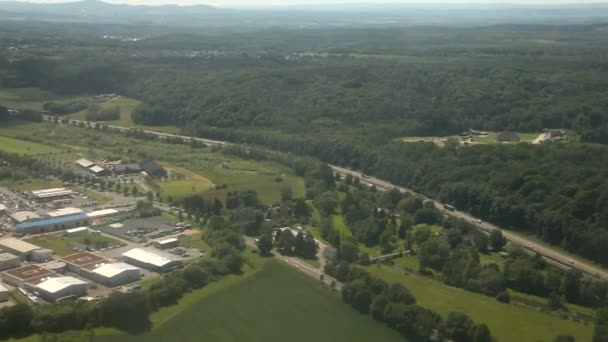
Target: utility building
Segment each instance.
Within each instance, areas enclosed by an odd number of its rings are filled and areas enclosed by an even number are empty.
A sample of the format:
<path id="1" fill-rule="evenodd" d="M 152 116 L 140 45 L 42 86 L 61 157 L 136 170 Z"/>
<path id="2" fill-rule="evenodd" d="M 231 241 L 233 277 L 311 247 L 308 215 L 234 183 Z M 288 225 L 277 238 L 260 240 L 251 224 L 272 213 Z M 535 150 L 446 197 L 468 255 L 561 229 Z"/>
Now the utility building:
<path id="1" fill-rule="evenodd" d="M 123 253 L 122 255 L 127 263 L 156 272 L 163 273 L 179 267 L 182 265 L 182 259 L 173 255 L 160 251 L 147 248 L 136 248 Z"/>

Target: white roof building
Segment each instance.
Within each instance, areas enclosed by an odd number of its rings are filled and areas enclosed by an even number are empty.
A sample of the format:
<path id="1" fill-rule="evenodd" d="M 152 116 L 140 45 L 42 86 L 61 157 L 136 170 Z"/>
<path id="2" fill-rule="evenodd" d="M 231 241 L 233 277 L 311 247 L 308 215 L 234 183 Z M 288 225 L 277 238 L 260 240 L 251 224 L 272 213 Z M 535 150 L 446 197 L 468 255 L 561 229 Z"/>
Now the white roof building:
<path id="1" fill-rule="evenodd" d="M 156 250 L 140 248 L 134 248 L 122 254 L 125 258 L 127 262 L 140 267 L 162 272 L 169 270 L 181 264 L 182 259 L 173 255 Z"/>
<path id="2" fill-rule="evenodd" d="M 68 235 L 77 234 L 81 233 L 88 232 L 89 228 L 87 227 L 81 227 L 77 228 L 74 228 L 66 230 L 65 233 Z"/>
<path id="3" fill-rule="evenodd" d="M 101 172 L 105 171 L 105 169 L 99 166 L 95 165 L 95 166 L 89 168 L 90 171 L 96 174 Z"/>
<path id="4" fill-rule="evenodd" d="M 170 238 L 166 239 L 157 241 L 158 244 L 163 245 L 169 244 L 176 243 L 179 241 L 177 238 Z"/>
<path id="5" fill-rule="evenodd" d="M 108 263 L 110 264 L 105 264 L 99 267 L 95 268 L 92 272 L 100 276 L 107 278 L 113 278 L 118 276 L 127 272 L 135 272 L 139 273 L 141 268 L 124 263 Z"/>
<path id="6" fill-rule="evenodd" d="M 83 213 L 83 210 L 82 210 L 78 208 L 71 207 L 67 207 L 65 208 L 59 209 L 55 211 L 49 212 L 47 215 L 50 217 L 60 217 L 73 215 Z"/>
<path id="7" fill-rule="evenodd" d="M 63 277 L 49 278 L 35 286 L 43 298 L 49 301 L 55 301 L 62 298 L 77 296 L 81 296 L 86 294 L 88 283 L 80 279 L 68 276 Z"/>
<path id="8" fill-rule="evenodd" d="M 35 250 L 41 249 L 41 247 L 32 244 L 25 241 L 14 238 L 7 238 L 3 239 L 0 239 L 0 249 L 7 250 L 7 251 L 17 255 L 25 255 L 30 253 Z"/>
<path id="9" fill-rule="evenodd" d="M 30 211 L 20 211 L 22 212 L 17 212 L 12 214 L 11 217 L 14 221 L 18 223 L 22 223 L 27 221 L 39 219 L 41 218 L 37 213 Z"/>
<path id="10" fill-rule="evenodd" d="M 104 210 L 100 210 L 87 213 L 87 216 L 92 219 L 97 218 L 115 215 L 115 214 L 119 213 L 119 211 L 115 209 L 106 209 Z"/>
<path id="11" fill-rule="evenodd" d="M 94 166 L 94 163 L 88 160 L 83 158 L 76 161 L 76 164 L 84 168 L 91 168 L 89 167 Z"/>

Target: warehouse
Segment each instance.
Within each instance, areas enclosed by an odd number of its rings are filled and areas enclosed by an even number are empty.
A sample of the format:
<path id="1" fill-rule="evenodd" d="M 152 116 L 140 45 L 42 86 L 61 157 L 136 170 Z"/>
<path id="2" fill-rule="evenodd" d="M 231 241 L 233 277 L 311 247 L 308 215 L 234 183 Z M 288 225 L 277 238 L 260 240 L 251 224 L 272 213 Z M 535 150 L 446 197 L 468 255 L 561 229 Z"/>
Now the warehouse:
<path id="1" fill-rule="evenodd" d="M 67 237 L 75 237 L 84 235 L 88 234 L 89 230 L 89 228 L 85 227 L 78 227 L 80 228 L 75 228 L 69 229 L 64 232 L 64 236 Z"/>
<path id="2" fill-rule="evenodd" d="M 85 169 L 89 169 L 91 167 L 95 165 L 94 163 L 88 160 L 83 158 L 84 159 L 80 159 L 75 162 L 77 165 Z"/>
<path id="3" fill-rule="evenodd" d="M 127 263 L 149 270 L 161 273 L 167 272 L 181 266 L 182 262 L 181 258 L 175 256 L 167 253 L 147 248 L 136 248 L 123 253 L 122 255 Z"/>
<path id="4" fill-rule="evenodd" d="M 3 271 L 20 267 L 21 263 L 20 264 L 20 259 L 16 255 L 9 253 L 1 253 L 0 256 L 0 271 Z"/>
<path id="5" fill-rule="evenodd" d="M 124 263 L 107 263 L 95 268 L 87 274 L 88 278 L 94 281 L 109 287 L 115 287 L 134 282 L 140 279 L 141 273 L 141 268 Z"/>
<path id="6" fill-rule="evenodd" d="M 32 244 L 15 238 L 6 238 L 4 239 L 0 239 L 0 247 L 4 252 L 8 252 L 13 254 L 24 260 L 28 259 L 33 251 L 41 249 L 41 247 Z"/>
<path id="7" fill-rule="evenodd" d="M 10 217 L 16 224 L 20 224 L 25 222 L 37 220 L 42 218 L 36 213 L 31 211 L 20 211 L 22 212 L 17 212 L 13 213 Z"/>
<path id="8" fill-rule="evenodd" d="M 51 188 L 53 189 L 48 189 L 33 191 L 31 192 L 34 197 L 40 201 L 51 201 L 59 199 L 70 198 L 74 193 L 73 191 L 65 188 Z"/>
<path id="9" fill-rule="evenodd" d="M 158 241 L 155 244 L 157 248 L 162 249 L 166 249 L 170 248 L 177 247 L 179 243 L 179 240 L 176 238 L 168 238 L 170 239 L 166 239 Z"/>
<path id="10" fill-rule="evenodd" d="M 32 234 L 62 230 L 88 225 L 89 219 L 85 212 L 73 215 L 58 217 L 23 223 L 16 226 L 17 233 L 26 234 Z"/>
<path id="11" fill-rule="evenodd" d="M 53 302 L 68 298 L 80 297 L 86 295 L 88 286 L 88 283 L 82 280 L 72 277 L 67 276 L 63 277 L 49 278 L 36 285 L 35 289 L 39 292 L 41 297 L 49 302 Z"/>
<path id="12" fill-rule="evenodd" d="M 12 285 L 16 287 L 23 287 L 26 283 L 35 284 L 50 276 L 54 274 L 54 272 L 50 270 L 40 267 L 36 265 L 30 265 L 6 271 L 3 274 L 3 281 L 8 284 Z"/>
<path id="13" fill-rule="evenodd" d="M 0 285 L 0 302 L 5 302 L 9 300 L 9 293 L 8 289 L 1 284 Z"/>
<path id="14" fill-rule="evenodd" d="M 95 254 L 88 252 L 82 252 L 62 257 L 61 261 L 66 263 L 68 270 L 77 274 L 81 274 L 83 269 L 89 268 L 93 269 L 101 265 L 109 262 L 109 260 L 105 258 Z"/>

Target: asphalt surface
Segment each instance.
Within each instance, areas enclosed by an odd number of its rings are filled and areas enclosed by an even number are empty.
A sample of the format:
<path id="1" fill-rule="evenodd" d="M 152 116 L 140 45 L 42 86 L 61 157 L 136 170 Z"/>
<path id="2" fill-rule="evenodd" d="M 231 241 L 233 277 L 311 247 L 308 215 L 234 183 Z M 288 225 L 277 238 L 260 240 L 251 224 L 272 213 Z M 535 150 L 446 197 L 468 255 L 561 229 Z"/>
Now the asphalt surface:
<path id="1" fill-rule="evenodd" d="M 403 192 L 411 193 L 434 202 L 437 208 L 439 208 L 447 215 L 466 220 L 480 229 L 488 232 L 497 229 L 502 230 L 504 237 L 511 242 L 519 245 L 533 252 L 538 253 L 547 258 L 566 267 L 574 268 L 586 273 L 608 279 L 608 272 L 602 268 L 589 262 L 565 252 L 541 243 L 531 238 L 514 233 L 480 220 L 466 213 L 458 211 L 448 211 L 443 208 L 443 204 L 428 198 L 411 190 L 374 177 L 366 176 L 359 172 L 333 165 L 329 165 L 335 172 L 342 175 L 348 174 L 360 178 L 363 183 L 374 185 L 380 190 L 389 190 L 395 188 Z M 154 134 L 162 138 L 172 137 L 173 138 L 192 139 L 210 145 L 231 145 L 229 142 L 184 136 L 146 130 L 145 133 Z M 109 125 L 109 128 L 116 131 L 126 132 L 132 130 L 129 128 Z M 83 123 L 88 124 L 88 121 L 73 120 L 69 119 L 70 123 Z M 49 120 L 50 116 L 43 116 L 44 120 Z"/>

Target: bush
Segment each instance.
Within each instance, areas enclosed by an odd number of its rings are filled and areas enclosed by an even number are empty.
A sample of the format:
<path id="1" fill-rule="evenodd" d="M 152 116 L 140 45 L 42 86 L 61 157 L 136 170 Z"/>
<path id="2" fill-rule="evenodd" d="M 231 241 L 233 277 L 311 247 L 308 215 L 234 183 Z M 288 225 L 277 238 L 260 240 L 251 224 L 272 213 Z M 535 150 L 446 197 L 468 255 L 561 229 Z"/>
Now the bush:
<path id="1" fill-rule="evenodd" d="M 506 291 L 502 291 L 496 296 L 496 300 L 503 303 L 510 303 L 511 298 L 510 297 L 509 293 Z"/>

